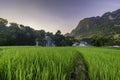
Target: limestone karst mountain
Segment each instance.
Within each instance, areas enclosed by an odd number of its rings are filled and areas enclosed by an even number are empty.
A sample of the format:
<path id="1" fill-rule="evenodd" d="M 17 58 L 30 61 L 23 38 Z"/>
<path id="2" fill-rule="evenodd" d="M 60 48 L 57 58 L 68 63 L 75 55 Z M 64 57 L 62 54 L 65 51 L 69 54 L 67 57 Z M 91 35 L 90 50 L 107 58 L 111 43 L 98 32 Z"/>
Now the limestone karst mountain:
<path id="1" fill-rule="evenodd" d="M 86 18 L 80 21 L 77 27 L 73 30 L 71 30 L 73 31 L 69 34 L 78 38 L 83 38 L 88 37 L 88 38 L 93 35 L 96 35 L 109 36 L 109 37 L 115 34 L 120 34 L 120 9 L 117 10 L 112 12 L 108 12 L 104 14 L 101 16 Z"/>

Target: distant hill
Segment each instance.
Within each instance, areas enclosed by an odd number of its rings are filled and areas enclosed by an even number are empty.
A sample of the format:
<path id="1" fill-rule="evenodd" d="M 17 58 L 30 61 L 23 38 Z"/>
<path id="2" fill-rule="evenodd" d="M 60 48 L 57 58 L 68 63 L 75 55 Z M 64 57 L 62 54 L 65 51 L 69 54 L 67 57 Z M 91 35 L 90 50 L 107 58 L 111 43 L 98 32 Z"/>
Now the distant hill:
<path id="1" fill-rule="evenodd" d="M 93 35 L 98 35 L 107 36 L 105 37 L 109 36 L 109 37 L 115 34 L 120 34 L 120 9 L 117 10 L 112 12 L 108 12 L 104 14 L 101 16 L 86 18 L 80 21 L 77 27 L 73 30 L 71 30 L 73 31 L 69 34 L 78 38 L 88 38 L 92 36 Z"/>

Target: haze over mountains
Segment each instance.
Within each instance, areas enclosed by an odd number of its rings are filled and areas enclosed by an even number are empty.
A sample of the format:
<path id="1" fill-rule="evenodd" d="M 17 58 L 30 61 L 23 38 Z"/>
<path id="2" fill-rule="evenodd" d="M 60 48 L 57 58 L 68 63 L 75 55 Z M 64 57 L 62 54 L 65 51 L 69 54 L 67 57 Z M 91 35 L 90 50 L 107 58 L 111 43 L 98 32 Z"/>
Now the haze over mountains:
<path id="1" fill-rule="evenodd" d="M 107 36 L 105 37 L 109 36 L 109 37 L 115 34 L 120 34 L 120 9 L 117 10 L 112 12 L 108 12 L 106 13 L 101 16 L 93 17 L 86 18 L 80 21 L 77 27 L 73 30 L 72 31 L 70 34 L 72 36 L 74 36 L 78 38 L 86 38 L 86 37 L 88 38 L 92 36 L 92 35 L 103 36 Z"/>

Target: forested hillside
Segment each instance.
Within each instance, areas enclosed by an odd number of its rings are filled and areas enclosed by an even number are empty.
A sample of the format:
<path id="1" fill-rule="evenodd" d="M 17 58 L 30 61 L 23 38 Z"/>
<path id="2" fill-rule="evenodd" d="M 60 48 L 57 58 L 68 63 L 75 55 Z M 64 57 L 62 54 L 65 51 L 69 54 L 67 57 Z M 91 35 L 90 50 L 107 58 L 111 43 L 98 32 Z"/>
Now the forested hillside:
<path id="1" fill-rule="evenodd" d="M 111 37 L 112 37 L 119 34 L 120 36 L 120 9 L 117 10 L 112 12 L 108 12 L 104 14 L 101 16 L 86 18 L 80 21 L 77 27 L 73 30 L 72 29 L 71 35 L 76 37 L 79 38 L 87 38 L 85 37 L 89 38 L 94 35 L 98 36 Z"/>
<path id="2" fill-rule="evenodd" d="M 78 39 L 88 38 L 91 44 L 96 46 L 107 45 L 120 45 L 120 9 L 117 10 L 112 12 L 108 12 L 104 14 L 101 16 L 86 18 L 80 21 L 77 27 L 73 30 L 72 31 L 69 35 L 76 37 Z"/>

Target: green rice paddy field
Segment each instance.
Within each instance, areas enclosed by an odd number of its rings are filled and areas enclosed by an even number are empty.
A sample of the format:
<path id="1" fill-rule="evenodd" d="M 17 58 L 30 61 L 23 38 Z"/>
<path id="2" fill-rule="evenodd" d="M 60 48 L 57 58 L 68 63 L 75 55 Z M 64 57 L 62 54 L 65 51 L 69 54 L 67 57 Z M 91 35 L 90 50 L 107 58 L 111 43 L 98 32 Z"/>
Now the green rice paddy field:
<path id="1" fill-rule="evenodd" d="M 120 80 L 120 49 L 104 47 L 99 48 L 95 47 L 38 47 L 22 46 L 20 47 L 16 46 L 14 47 L 10 46 L 12 47 L 0 47 L 0 80 Z"/>

